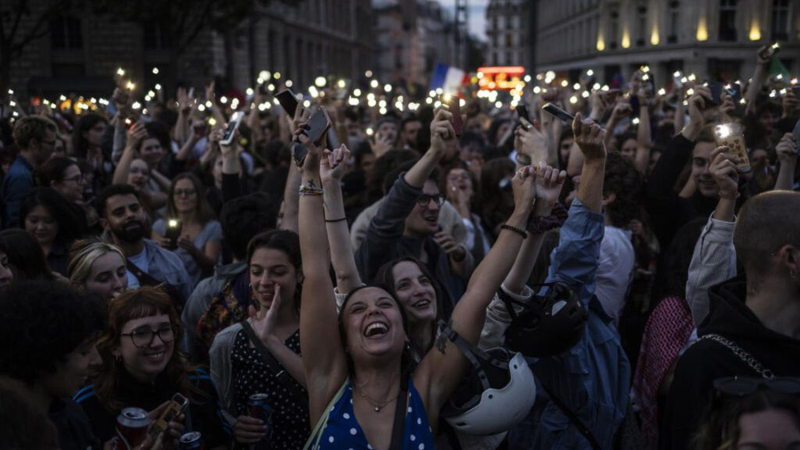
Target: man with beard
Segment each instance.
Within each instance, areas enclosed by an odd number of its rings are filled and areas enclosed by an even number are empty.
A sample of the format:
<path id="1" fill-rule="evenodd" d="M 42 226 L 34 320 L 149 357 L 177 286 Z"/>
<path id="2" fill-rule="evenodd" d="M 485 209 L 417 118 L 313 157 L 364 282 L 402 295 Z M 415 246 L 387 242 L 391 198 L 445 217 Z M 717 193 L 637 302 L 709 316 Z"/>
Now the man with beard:
<path id="1" fill-rule="evenodd" d="M 149 235 L 148 216 L 142 207 L 137 193 L 131 185 L 110 185 L 99 192 L 97 200 L 97 209 L 101 216 L 100 222 L 104 229 L 107 239 L 122 250 L 127 260 L 129 287 L 131 289 L 144 285 L 155 285 L 166 282 L 168 292 L 175 302 L 179 311 L 192 291 L 193 287 L 181 260 L 176 254 L 159 246 L 156 242 L 144 238 Z"/>

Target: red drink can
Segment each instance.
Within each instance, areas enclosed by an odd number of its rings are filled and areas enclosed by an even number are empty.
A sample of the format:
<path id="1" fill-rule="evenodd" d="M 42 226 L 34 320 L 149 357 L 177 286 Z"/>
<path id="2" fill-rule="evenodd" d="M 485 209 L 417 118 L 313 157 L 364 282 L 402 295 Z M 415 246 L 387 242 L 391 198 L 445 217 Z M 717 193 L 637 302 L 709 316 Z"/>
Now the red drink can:
<path id="1" fill-rule="evenodd" d="M 248 416 L 262 420 L 267 427 L 267 432 L 262 441 L 253 447 L 257 450 L 265 450 L 269 448 L 269 443 L 272 433 L 272 420 L 271 422 L 272 411 L 268 403 L 268 395 L 264 393 L 256 393 L 248 397 Z"/>
<path id="2" fill-rule="evenodd" d="M 147 431 L 150 423 L 146 410 L 139 408 L 124 408 L 117 418 L 116 438 L 119 449 L 132 449 L 143 443 L 147 437 Z"/>
<path id="3" fill-rule="evenodd" d="M 179 450 L 203 450 L 203 445 L 202 436 L 200 432 L 190 432 L 182 435 L 179 440 Z"/>

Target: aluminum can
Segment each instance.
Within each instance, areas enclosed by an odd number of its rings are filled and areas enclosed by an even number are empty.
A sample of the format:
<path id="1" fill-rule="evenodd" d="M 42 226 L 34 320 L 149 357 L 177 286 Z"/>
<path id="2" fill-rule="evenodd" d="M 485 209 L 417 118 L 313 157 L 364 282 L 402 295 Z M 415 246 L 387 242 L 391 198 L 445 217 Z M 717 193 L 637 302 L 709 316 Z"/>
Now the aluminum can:
<path id="1" fill-rule="evenodd" d="M 139 408 L 124 408 L 117 418 L 116 437 L 116 445 L 118 449 L 132 449 L 143 443 L 147 437 L 148 427 L 150 423 L 147 412 L 143 409 Z"/>
<path id="2" fill-rule="evenodd" d="M 179 440 L 179 450 L 202 450 L 204 449 L 201 432 L 194 432 L 184 433 Z"/>

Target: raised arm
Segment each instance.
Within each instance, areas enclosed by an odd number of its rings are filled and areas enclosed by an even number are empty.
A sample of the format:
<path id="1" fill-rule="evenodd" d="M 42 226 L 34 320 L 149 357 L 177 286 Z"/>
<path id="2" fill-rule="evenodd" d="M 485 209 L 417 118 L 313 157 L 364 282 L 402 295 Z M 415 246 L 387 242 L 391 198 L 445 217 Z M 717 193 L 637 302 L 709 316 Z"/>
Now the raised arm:
<path id="1" fill-rule="evenodd" d="M 796 170 L 798 152 L 797 149 L 797 144 L 792 133 L 786 133 L 777 146 L 776 150 L 780 164 L 780 168 L 774 190 L 793 190 Z"/>
<path id="2" fill-rule="evenodd" d="M 530 230 L 528 239 L 524 240 L 522 246 L 510 271 L 502 284 L 511 292 L 518 293 L 522 292 L 532 272 L 544 239 L 544 234 Z M 545 217 L 549 215 L 558 199 L 566 177 L 566 171 L 560 171 L 542 163 L 535 168 L 536 200 L 532 215 L 536 217 Z"/>
<path id="3" fill-rule="evenodd" d="M 505 224 L 495 244 L 473 274 L 465 293 L 456 305 L 451 317 L 451 328 L 464 339 L 473 344 L 477 344 L 484 324 L 486 309 L 514 262 L 516 254 L 527 234 L 524 230 L 527 226 L 528 218 L 532 210 L 535 194 L 533 168 L 527 167 L 517 172 L 512 181 L 515 203 L 515 209 Z M 453 343 L 448 340 L 443 351 L 436 347 L 430 350 L 420 363 L 414 376 L 415 385 L 422 386 L 425 393 L 423 399 L 432 422 L 442 406 L 462 377 L 467 361 L 461 352 Z M 432 139 L 441 139 L 439 134 Z"/>
<path id="4" fill-rule="evenodd" d="M 651 123 L 649 109 L 647 105 L 647 100 L 644 89 L 640 88 L 637 93 L 641 107 L 640 109 L 639 122 L 637 132 L 637 150 L 634 162 L 635 167 L 640 174 L 646 175 L 650 159 L 650 153 L 652 145 Z"/>
<path id="5" fill-rule="evenodd" d="M 695 326 L 699 325 L 707 316 L 709 309 L 708 288 L 736 276 L 736 256 L 732 243 L 735 218 L 734 213 L 738 191 L 738 176 L 735 163 L 729 155 L 727 147 L 719 147 L 711 153 L 709 170 L 720 188 L 720 198 L 714 213 L 705 227 L 696 245 L 689 269 L 686 288 L 686 300 L 690 308 Z"/>
<path id="6" fill-rule="evenodd" d="M 302 134 L 299 140 L 307 147 L 308 152 L 301 171 L 304 194 L 300 196 L 298 221 L 304 281 L 302 293 L 300 321 L 300 337 L 303 366 L 306 383 L 308 387 L 310 407 L 310 423 L 316 423 L 326 407 L 346 378 L 347 374 L 347 366 L 339 335 L 336 306 L 332 283 L 329 274 L 329 251 L 324 219 L 321 187 L 319 175 L 320 150 Z"/>
<path id="7" fill-rule="evenodd" d="M 128 137 L 126 145 L 121 157 L 114 171 L 112 182 L 114 184 L 127 184 L 127 181 L 131 163 L 136 155 L 137 149 L 139 145 L 148 135 L 143 122 L 137 122 L 134 126 L 128 133 Z"/>
<path id="8" fill-rule="evenodd" d="M 299 197 L 298 190 L 301 185 L 301 178 L 299 170 L 295 164 L 290 164 L 289 171 L 286 182 L 283 200 L 283 214 L 280 225 L 280 229 L 285 229 L 298 232 L 298 205 Z M 298 105 L 294 117 L 291 121 L 290 129 L 294 132 L 300 122 L 307 120 L 308 116 L 306 109 L 301 106 L 303 105 Z"/>
<path id="9" fill-rule="evenodd" d="M 344 144 L 334 151 L 325 150 L 320 165 L 320 173 L 324 196 L 325 225 L 331 252 L 331 260 L 337 281 L 337 293 L 346 294 L 362 284 L 355 261 L 354 254 L 350 245 L 348 228 L 342 194 L 341 181 L 347 170 L 350 155 L 350 151 Z"/>
<path id="10" fill-rule="evenodd" d="M 756 114 L 757 99 L 762 87 L 767 80 L 768 72 L 768 67 L 772 59 L 772 58 L 767 51 L 768 47 L 763 45 L 758 51 L 756 57 L 756 67 L 749 86 L 745 95 L 746 103 L 745 115 Z"/>

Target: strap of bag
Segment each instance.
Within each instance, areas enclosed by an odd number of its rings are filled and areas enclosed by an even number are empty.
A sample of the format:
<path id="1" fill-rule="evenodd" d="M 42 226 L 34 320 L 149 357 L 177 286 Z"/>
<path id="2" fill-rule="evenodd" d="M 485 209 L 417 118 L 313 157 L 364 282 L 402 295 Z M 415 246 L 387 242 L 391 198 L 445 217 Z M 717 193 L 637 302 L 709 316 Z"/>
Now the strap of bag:
<path id="1" fill-rule="evenodd" d="M 764 378 L 769 379 L 774 378 L 774 373 L 749 353 L 740 347 L 734 342 L 720 335 L 711 333 L 713 334 L 707 334 L 699 338 L 698 341 L 705 340 L 712 340 L 726 347 L 751 368 Z"/>
<path id="2" fill-rule="evenodd" d="M 407 410 L 406 405 L 408 396 L 407 395 L 407 385 L 401 381 L 401 386 L 398 395 L 391 440 L 389 450 L 401 450 L 403 446 L 403 438 L 406 412 Z"/>
<path id="3" fill-rule="evenodd" d="M 280 364 L 269 351 L 258 337 L 249 323 L 246 320 L 241 322 L 243 330 L 258 352 L 269 369 L 275 376 L 278 381 L 286 387 L 288 392 L 296 402 L 302 406 L 307 413 L 308 409 L 308 397 L 298 390 L 291 376 Z"/>
<path id="4" fill-rule="evenodd" d="M 555 405 L 562 411 L 583 436 L 587 439 L 593 450 L 600 450 L 602 449 L 598 442 L 589 429 L 577 415 L 570 409 L 566 405 L 561 399 L 557 396 L 540 380 L 541 385 Z"/>
<path id="5" fill-rule="evenodd" d="M 314 450 L 319 448 L 319 443 L 329 418 L 331 412 L 344 393 L 345 389 L 348 384 L 347 379 L 342 385 L 340 389 L 327 406 L 324 411 L 324 414 L 320 417 L 307 441 L 303 448 L 305 450 Z"/>

